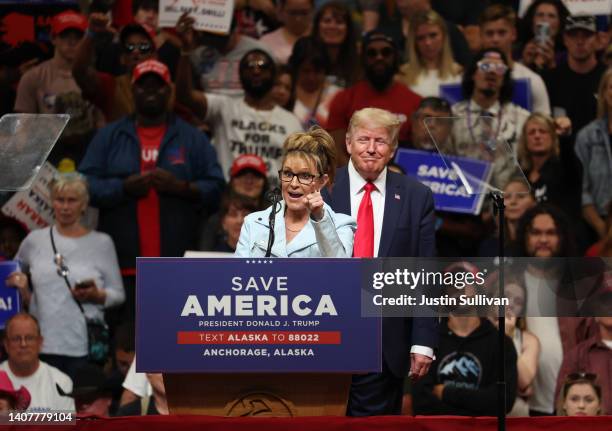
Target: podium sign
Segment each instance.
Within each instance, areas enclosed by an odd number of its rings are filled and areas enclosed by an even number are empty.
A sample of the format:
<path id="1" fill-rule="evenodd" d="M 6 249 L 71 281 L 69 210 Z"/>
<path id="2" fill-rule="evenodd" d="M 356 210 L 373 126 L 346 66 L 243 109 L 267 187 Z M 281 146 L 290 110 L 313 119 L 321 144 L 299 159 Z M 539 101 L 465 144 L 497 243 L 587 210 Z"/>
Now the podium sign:
<path id="1" fill-rule="evenodd" d="M 381 368 L 380 336 L 381 332 L 380 318 L 361 318 L 361 264 L 358 259 L 256 259 L 138 258 L 137 263 L 137 371 L 175 373 L 198 372 L 216 373 L 239 372 L 262 373 L 352 373 L 379 372 Z"/>

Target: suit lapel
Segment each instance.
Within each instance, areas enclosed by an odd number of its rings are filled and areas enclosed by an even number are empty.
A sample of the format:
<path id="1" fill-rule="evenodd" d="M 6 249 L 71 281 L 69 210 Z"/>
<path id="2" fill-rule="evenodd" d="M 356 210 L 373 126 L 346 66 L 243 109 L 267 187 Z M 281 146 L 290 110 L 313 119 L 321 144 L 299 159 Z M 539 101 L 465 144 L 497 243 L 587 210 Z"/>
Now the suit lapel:
<path id="1" fill-rule="evenodd" d="M 333 187 L 331 199 L 331 204 L 332 208 L 335 212 L 345 214 L 351 216 L 351 202 L 349 177 L 348 173 L 348 169 L 346 166 L 337 170 L 337 175 L 335 183 Z"/>
<path id="2" fill-rule="evenodd" d="M 386 190 L 384 206 L 384 214 L 380 242 L 379 246 L 378 257 L 384 257 L 388 256 L 389 251 L 397 224 L 399 220 L 399 216 L 401 212 L 402 206 L 407 200 L 402 182 L 398 180 L 397 176 L 388 172 L 386 182 Z"/>

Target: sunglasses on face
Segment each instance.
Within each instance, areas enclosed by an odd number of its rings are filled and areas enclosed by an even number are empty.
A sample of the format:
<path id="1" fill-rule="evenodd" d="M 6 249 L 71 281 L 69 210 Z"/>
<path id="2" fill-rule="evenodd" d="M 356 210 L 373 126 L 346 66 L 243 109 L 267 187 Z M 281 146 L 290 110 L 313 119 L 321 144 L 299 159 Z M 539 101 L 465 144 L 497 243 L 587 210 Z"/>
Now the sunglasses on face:
<path id="1" fill-rule="evenodd" d="M 123 47 L 125 52 L 130 54 L 136 51 L 137 50 L 142 54 L 146 54 L 152 51 L 152 47 L 151 43 L 147 42 L 143 42 L 145 43 L 135 44 L 125 44 Z"/>
<path id="2" fill-rule="evenodd" d="M 494 73 L 498 75 L 504 75 L 509 67 L 502 63 L 496 63 L 484 61 L 479 61 L 477 64 L 478 69 L 485 73 L 489 73 L 490 72 Z"/>
<path id="3" fill-rule="evenodd" d="M 394 50 L 390 47 L 386 47 L 381 49 L 368 48 L 366 51 L 366 56 L 370 59 L 374 59 L 379 55 L 383 57 L 384 58 L 389 58 L 394 54 Z"/>
<path id="4" fill-rule="evenodd" d="M 272 65 L 270 62 L 263 60 L 251 60 L 246 62 L 246 68 L 250 69 L 254 69 L 258 68 L 263 70 L 267 70 L 271 69 Z"/>

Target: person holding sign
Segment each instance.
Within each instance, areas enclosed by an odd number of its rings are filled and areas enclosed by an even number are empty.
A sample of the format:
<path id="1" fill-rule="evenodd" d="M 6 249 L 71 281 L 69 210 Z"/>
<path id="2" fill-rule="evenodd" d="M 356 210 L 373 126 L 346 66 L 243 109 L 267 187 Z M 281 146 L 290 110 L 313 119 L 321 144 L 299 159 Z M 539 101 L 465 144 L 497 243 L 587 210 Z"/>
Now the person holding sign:
<path id="1" fill-rule="evenodd" d="M 354 256 L 367 258 L 378 257 L 433 256 L 435 252 L 434 205 L 431 190 L 414 179 L 388 171 L 387 166 L 396 150 L 401 122 L 396 114 L 377 108 L 365 108 L 355 112 L 351 117 L 345 142 L 350 158 L 349 164 L 337 171 L 338 180 L 326 199 L 335 211 L 356 216 L 358 227 L 355 237 Z M 400 318 L 383 318 L 382 340 L 383 362 L 382 372 L 353 376 L 347 414 L 353 416 L 400 414 L 404 379 L 410 370 L 411 379 L 418 379 L 427 374 L 438 338 L 437 318 L 404 319 Z"/>
<path id="2" fill-rule="evenodd" d="M 353 241 L 356 224 L 354 219 L 344 214 L 335 213 L 323 200 L 321 193 L 322 188 L 333 182 L 335 175 L 335 163 L 336 157 L 334 139 L 322 128 L 314 127 L 307 132 L 291 134 L 284 144 L 282 166 L 278 174 L 281 182 L 282 194 L 279 210 L 274 217 L 274 227 L 275 241 L 271 250 L 271 257 L 350 257 L 353 252 Z M 265 210 L 253 213 L 245 218 L 238 242 L 235 255 L 241 257 L 264 257 L 268 246 L 271 212 L 277 206 L 273 206 Z"/>
<path id="3" fill-rule="evenodd" d="M 216 148 L 220 163 L 226 178 L 235 159 L 242 154 L 254 154 L 263 158 L 266 163 L 270 182 L 278 185 L 278 178 L 273 174 L 281 168 L 281 162 L 283 143 L 292 132 L 302 131 L 302 126 L 295 115 L 276 105 L 272 95 L 276 74 L 276 66 L 273 59 L 266 51 L 259 49 L 250 50 L 240 59 L 239 68 L 240 83 L 245 92 L 242 101 L 225 95 L 199 91 L 193 88 L 192 69 L 189 57 L 195 46 L 194 18 L 184 14 L 178 21 L 176 28 L 183 45 L 182 52 L 177 71 L 176 88 L 178 101 L 192 110 L 195 114 L 209 123 L 214 131 L 213 144 Z"/>

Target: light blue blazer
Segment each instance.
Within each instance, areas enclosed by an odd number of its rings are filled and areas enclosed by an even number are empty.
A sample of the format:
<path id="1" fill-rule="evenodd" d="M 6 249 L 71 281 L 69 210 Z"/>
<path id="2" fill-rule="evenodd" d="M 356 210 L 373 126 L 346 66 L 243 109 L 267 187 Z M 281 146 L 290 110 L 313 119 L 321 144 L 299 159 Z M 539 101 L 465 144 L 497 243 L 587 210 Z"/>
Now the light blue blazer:
<path id="1" fill-rule="evenodd" d="M 328 205 L 324 204 L 325 213 L 323 218 L 318 222 L 311 219 L 289 244 L 286 243 L 284 214 L 286 205 L 281 201 L 280 208 L 275 217 L 275 241 L 271 251 L 271 257 L 297 257 L 301 258 L 320 257 L 351 257 L 353 252 L 354 234 L 357 226 L 355 220 L 350 216 L 334 212 Z M 267 249 L 269 232 L 269 218 L 272 208 L 271 206 L 265 210 L 249 214 L 244 221 L 235 253 L 236 257 L 264 257 Z"/>

